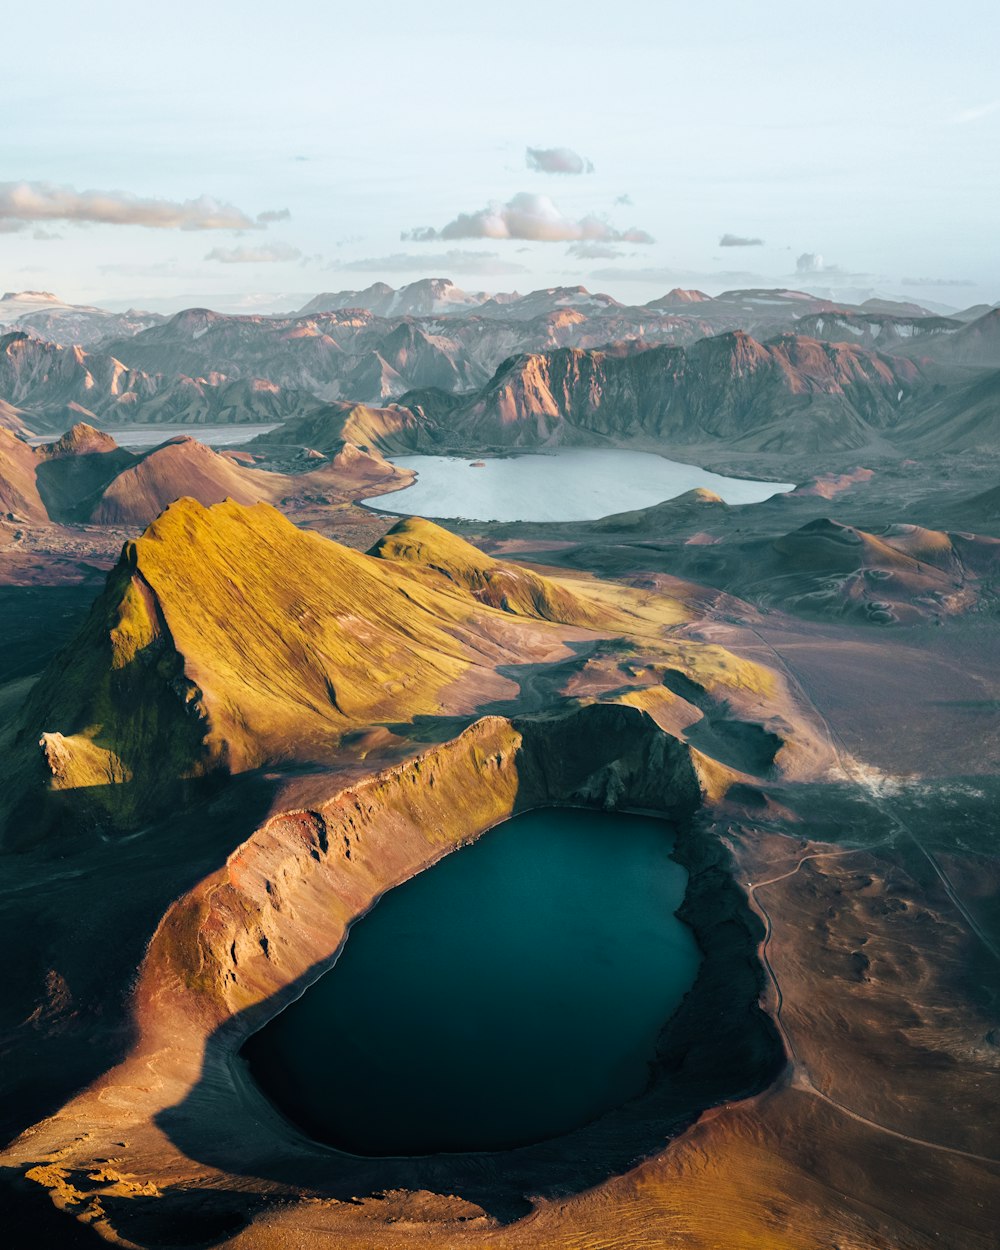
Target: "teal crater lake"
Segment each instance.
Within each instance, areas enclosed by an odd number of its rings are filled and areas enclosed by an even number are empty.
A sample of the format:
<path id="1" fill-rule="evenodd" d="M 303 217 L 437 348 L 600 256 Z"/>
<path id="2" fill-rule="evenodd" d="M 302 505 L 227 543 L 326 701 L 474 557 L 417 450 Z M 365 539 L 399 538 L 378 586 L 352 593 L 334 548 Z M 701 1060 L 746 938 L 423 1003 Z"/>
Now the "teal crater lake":
<path id="1" fill-rule="evenodd" d="M 387 894 L 353 926 L 335 965 L 245 1044 L 242 1054 L 259 1086 L 285 1116 L 315 1138 L 346 1152 L 375 1157 L 509 1149 L 571 1132 L 641 1093 L 650 1085 L 658 1038 L 696 978 L 701 956 L 692 932 L 675 914 L 686 893 L 687 871 L 671 857 L 675 838 L 670 825 L 651 817 L 571 809 L 539 809 L 514 817 Z"/>

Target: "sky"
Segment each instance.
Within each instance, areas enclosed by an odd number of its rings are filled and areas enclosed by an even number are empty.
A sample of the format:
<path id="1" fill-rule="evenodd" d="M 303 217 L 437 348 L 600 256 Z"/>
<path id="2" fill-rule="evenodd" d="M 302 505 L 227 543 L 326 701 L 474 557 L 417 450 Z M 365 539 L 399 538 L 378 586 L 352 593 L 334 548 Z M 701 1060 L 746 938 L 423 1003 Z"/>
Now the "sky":
<path id="1" fill-rule="evenodd" d="M 154 7 L 109 0 L 49 0 L 41 6 L 10 5 L 4 15 L 5 68 L 0 80 L 0 283 L 4 290 L 46 289 L 74 302 L 171 310 L 195 303 L 222 308 L 291 309 L 318 292 L 447 276 L 468 290 L 521 290 L 577 283 L 640 303 L 680 284 L 716 293 L 731 287 L 788 286 L 849 297 L 874 293 L 952 308 L 1000 300 L 1000 72 L 1000 5 L 972 0 L 818 4 L 734 1 L 541 4 L 510 0 L 501 5 L 383 0 L 378 4 L 277 5 L 256 0 L 178 0 Z"/>

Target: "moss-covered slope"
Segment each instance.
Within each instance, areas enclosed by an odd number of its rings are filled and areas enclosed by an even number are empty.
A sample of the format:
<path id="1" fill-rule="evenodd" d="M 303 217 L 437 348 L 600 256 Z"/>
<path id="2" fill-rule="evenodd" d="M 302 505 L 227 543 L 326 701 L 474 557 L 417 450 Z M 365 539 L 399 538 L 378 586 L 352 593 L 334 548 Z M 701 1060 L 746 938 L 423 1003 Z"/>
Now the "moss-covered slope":
<path id="1" fill-rule="evenodd" d="M 381 559 L 433 570 L 455 585 L 472 593 L 479 602 L 515 615 L 593 627 L 607 622 L 608 614 L 563 586 L 524 567 L 499 561 L 434 523 L 418 517 L 401 519 L 370 551 Z"/>

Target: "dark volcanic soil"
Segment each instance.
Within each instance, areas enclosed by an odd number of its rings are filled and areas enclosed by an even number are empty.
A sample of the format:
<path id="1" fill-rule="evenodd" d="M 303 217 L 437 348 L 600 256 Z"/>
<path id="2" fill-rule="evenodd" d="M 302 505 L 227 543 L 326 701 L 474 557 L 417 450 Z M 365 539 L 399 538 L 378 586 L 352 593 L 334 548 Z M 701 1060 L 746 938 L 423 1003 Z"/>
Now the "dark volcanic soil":
<path id="1" fill-rule="evenodd" d="M 1000 461 L 982 454 L 903 462 L 854 452 L 810 466 L 798 456 L 739 456 L 716 451 L 701 461 L 713 469 L 803 481 L 791 497 L 738 509 L 690 498 L 587 524 L 452 527 L 492 554 L 559 578 L 571 594 L 634 612 L 631 631 L 532 623 L 532 658 L 503 667 L 504 693 L 440 714 L 404 714 L 345 736 L 335 763 L 277 764 L 224 781 L 195 806 L 121 835 L 61 840 L 6 855 L 0 895 L 0 939 L 12 954 L 0 1030 L 0 1070 L 15 1245 L 102 1244 L 145 1246 L 217 1245 L 239 1250 L 466 1246 L 505 1250 L 738 1246 L 744 1250 L 993 1250 L 1000 1199 L 1000 764 L 999 521 L 977 500 L 1000 482 Z M 693 875 L 683 912 L 706 956 L 697 985 L 661 1040 L 661 1070 L 686 1080 L 689 1098 L 673 1102 L 660 1087 L 581 1132 L 521 1152 L 381 1164 L 338 1156 L 304 1139 L 257 1098 L 234 1057 L 244 1037 L 333 961 L 346 925 L 386 889 L 518 806 L 565 800 L 648 809 L 665 803 L 684 828 L 677 852 Z M 7 744 L 33 680 L 78 628 L 128 533 L 4 522 L 0 561 L 0 715 Z M 357 549 L 368 549 L 393 523 L 360 507 L 303 502 L 293 519 Z M 775 675 L 758 690 L 752 666 L 721 687 L 682 674 L 676 656 L 693 646 L 720 648 Z M 494 616 L 495 643 L 514 618 Z"/>

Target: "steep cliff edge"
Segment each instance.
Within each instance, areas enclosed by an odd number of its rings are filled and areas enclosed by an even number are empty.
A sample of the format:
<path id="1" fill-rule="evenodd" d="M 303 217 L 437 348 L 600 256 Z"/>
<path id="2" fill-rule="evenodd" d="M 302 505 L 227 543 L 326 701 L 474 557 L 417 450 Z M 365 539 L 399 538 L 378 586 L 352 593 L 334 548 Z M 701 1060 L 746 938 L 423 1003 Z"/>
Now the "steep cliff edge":
<path id="1" fill-rule="evenodd" d="M 756 451 L 841 449 L 864 446 L 898 421 L 900 404 L 923 383 L 917 364 L 845 344 L 829 344 L 791 334 L 761 344 L 741 330 L 698 342 L 687 348 L 663 346 L 595 351 L 568 349 L 510 358 L 464 412 L 454 427 L 471 443 L 527 446 L 571 442 L 595 435 L 610 439 L 666 439 L 689 444 L 724 438 L 730 447 Z"/>

